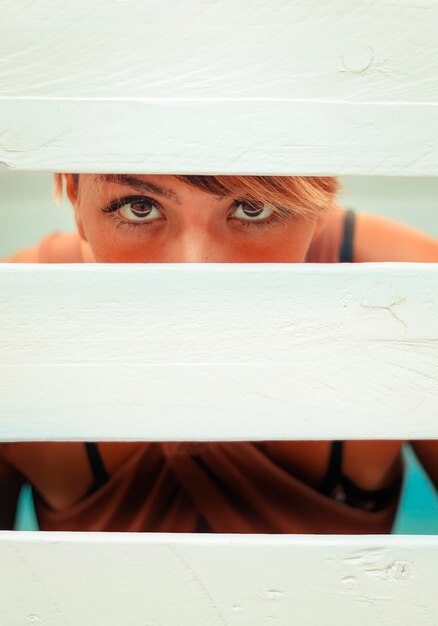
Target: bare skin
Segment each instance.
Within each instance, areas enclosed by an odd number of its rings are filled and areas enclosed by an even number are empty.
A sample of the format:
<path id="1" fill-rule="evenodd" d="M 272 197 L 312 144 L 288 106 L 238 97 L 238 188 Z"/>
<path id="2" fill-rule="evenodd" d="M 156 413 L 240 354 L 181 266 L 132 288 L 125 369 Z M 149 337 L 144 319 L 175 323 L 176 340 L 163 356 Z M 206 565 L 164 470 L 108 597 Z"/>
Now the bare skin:
<path id="1" fill-rule="evenodd" d="M 81 175 L 79 198 L 71 175 L 67 175 L 67 192 L 74 208 L 77 227 L 82 239 L 87 260 L 101 263 L 206 262 L 303 262 L 310 243 L 323 229 L 327 217 L 325 213 L 313 219 L 297 217 L 273 221 L 269 206 L 256 216 L 250 208 L 229 197 L 219 197 L 187 185 L 171 176 L 136 176 L 140 181 L 121 184 L 111 181 L 96 181 L 92 175 Z M 0 528 L 11 528 L 19 488 L 22 481 L 29 481 L 53 509 L 60 510 L 69 507 L 83 497 L 93 482 L 83 443 L 67 443 L 38 443 L 0 444 Z M 424 234 L 390 220 L 366 214 L 358 214 L 355 238 L 354 262 L 397 261 L 438 262 L 438 242 Z M 400 441 L 350 441 L 345 444 L 343 472 L 361 488 L 372 490 L 389 485 L 400 468 Z M 315 488 L 326 473 L 331 444 L 327 442 L 285 442 L 264 442 L 267 455 Z M 108 474 L 113 475 L 142 443 L 100 443 L 99 448 Z M 414 450 L 438 488 L 438 442 L 414 442 Z M 7 258 L 3 262 L 37 261 L 35 247 Z M 107 210 L 119 197 L 141 197 L 111 211 Z M 162 191 L 140 189 L 141 184 L 160 187 Z"/>

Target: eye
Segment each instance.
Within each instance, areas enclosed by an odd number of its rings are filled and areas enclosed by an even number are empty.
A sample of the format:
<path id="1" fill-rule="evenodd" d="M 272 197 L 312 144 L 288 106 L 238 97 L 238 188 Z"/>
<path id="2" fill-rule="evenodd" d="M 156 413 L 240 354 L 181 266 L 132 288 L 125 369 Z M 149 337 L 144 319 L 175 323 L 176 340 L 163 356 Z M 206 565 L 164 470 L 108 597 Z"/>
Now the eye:
<path id="1" fill-rule="evenodd" d="M 144 196 L 132 196 L 132 195 L 116 199 L 110 203 L 110 205 L 102 209 L 103 212 L 111 214 L 111 217 L 117 221 L 120 226 L 124 225 L 132 227 L 141 226 L 149 226 L 153 222 L 161 218 L 166 218 L 158 202 L 151 198 Z"/>
<path id="2" fill-rule="evenodd" d="M 235 207 L 234 211 L 231 215 L 231 217 L 245 221 L 263 221 L 272 217 L 274 210 L 271 206 L 267 204 L 251 203 L 251 202 L 239 200 L 235 202 Z"/>
<path id="3" fill-rule="evenodd" d="M 151 221 L 160 217 L 162 217 L 162 213 L 158 208 L 157 204 L 151 199 L 145 197 L 143 198 L 138 198 L 128 201 L 129 199 L 121 200 L 117 208 L 118 212 L 120 216 L 132 222 L 142 222 Z"/>

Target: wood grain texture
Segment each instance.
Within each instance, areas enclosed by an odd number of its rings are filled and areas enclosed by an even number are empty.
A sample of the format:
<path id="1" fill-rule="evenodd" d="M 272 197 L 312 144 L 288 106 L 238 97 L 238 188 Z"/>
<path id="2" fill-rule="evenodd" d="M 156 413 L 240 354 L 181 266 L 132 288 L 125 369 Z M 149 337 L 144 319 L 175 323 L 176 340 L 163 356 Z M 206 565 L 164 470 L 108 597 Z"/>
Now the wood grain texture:
<path id="1" fill-rule="evenodd" d="M 400 439 L 438 438 L 438 264 L 294 265 L 290 264 L 72 265 L 2 265 L 0 275 L 0 440 L 80 439 L 85 440 L 218 440 L 376 438 Z"/>
<path id="2" fill-rule="evenodd" d="M 281 174 L 365 174 L 438 175 L 438 38 L 438 3 L 434 0 L 416 0 L 406 4 L 384 0 L 328 0 L 322 10 L 320 0 L 260 0 L 250 3 L 239 0 L 228 5 L 210 0 L 192 0 L 176 6 L 172 0 L 93 1 L 79 0 L 61 10 L 55 0 L 30 0 L 18 8 L 7 0 L 0 1 L 0 160 L 13 168 L 30 170 L 99 172 Z"/>
<path id="3" fill-rule="evenodd" d="M 358 626 L 397 624 L 401 626 L 436 626 L 438 615 L 436 584 L 438 556 L 438 537 L 369 536 L 355 537 L 221 535 L 211 536 L 143 534 L 83 533 L 4 533 L 0 534 L 0 577 L 9 584 L 6 594 L 3 585 L 0 620 L 8 626 L 20 626 L 24 624 L 116 626 L 223 626 L 289 626 L 294 623 L 303 626 L 348 626 L 353 623 Z"/>

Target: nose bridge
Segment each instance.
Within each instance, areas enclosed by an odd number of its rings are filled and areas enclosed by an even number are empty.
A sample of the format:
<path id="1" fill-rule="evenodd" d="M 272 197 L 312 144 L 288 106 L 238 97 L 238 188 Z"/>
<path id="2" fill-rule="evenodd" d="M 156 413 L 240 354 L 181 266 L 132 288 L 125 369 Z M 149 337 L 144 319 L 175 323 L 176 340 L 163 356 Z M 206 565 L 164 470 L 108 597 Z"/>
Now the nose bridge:
<path id="1" fill-rule="evenodd" d="M 212 262 L 214 259 L 214 253 L 215 245 L 206 228 L 201 228 L 190 227 L 181 229 L 176 236 L 172 246 L 171 255 L 172 257 L 171 262 L 182 263 L 201 263 Z"/>

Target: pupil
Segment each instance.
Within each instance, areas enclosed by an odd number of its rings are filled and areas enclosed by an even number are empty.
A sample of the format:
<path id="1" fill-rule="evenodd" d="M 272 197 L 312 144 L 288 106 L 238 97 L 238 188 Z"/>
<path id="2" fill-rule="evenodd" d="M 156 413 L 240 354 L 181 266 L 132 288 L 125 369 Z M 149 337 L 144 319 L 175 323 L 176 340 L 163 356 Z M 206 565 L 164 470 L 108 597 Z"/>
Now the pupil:
<path id="1" fill-rule="evenodd" d="M 148 206 L 146 206 L 140 203 L 136 203 L 131 205 L 131 209 L 135 216 L 141 217 L 149 215 L 152 209 L 152 207 Z"/>
<path id="2" fill-rule="evenodd" d="M 251 217 L 259 216 L 263 211 L 265 207 L 256 207 L 249 205 L 243 205 L 242 209 L 245 214 Z"/>

